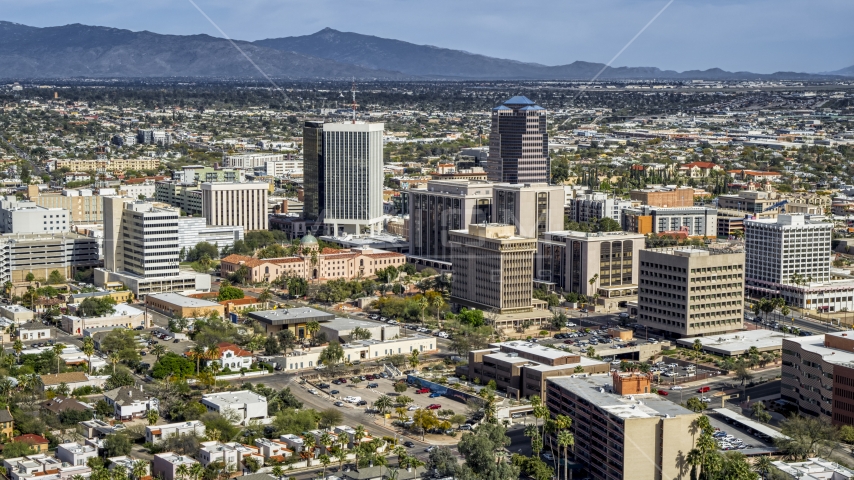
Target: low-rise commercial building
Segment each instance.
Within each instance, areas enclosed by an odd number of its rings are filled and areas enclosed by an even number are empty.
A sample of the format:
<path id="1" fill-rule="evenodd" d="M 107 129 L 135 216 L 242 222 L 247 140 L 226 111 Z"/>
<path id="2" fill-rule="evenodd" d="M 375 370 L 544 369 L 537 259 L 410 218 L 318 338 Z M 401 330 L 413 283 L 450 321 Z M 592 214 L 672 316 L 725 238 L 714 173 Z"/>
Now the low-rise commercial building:
<path id="1" fill-rule="evenodd" d="M 114 312 L 109 315 L 101 317 L 81 317 L 74 315 L 65 314 L 61 316 L 61 329 L 67 333 L 76 336 L 82 336 L 86 330 L 101 328 L 114 328 L 119 327 L 131 329 L 143 328 L 144 329 L 151 328 L 151 321 L 147 316 L 144 311 L 126 304 L 119 304 L 114 307 Z"/>
<path id="2" fill-rule="evenodd" d="M 638 190 L 632 190 L 630 193 L 630 199 L 639 202 L 643 205 L 651 207 L 664 207 L 668 208 L 687 207 L 692 207 L 694 204 L 694 189 L 689 187 L 681 188 L 654 188 Z"/>
<path id="3" fill-rule="evenodd" d="M 520 341 L 490 344 L 488 349 L 470 351 L 468 355 L 468 364 L 456 368 L 456 376 L 464 375 L 470 380 L 478 379 L 482 385 L 494 380 L 499 390 L 514 398 L 526 398 L 532 395 L 545 396 L 546 379 L 578 373 L 605 373 L 610 371 L 610 365 L 604 362 L 557 349 Z"/>
<path id="4" fill-rule="evenodd" d="M 39 322 L 29 322 L 19 326 L 18 332 L 19 338 L 23 341 L 29 341 L 46 339 L 50 338 L 50 328 L 44 324 Z"/>
<path id="5" fill-rule="evenodd" d="M 643 206 L 623 209 L 621 222 L 622 230 L 646 235 L 652 233 L 658 234 L 672 232 L 683 233 L 690 237 L 704 237 L 715 238 L 717 234 L 717 209 L 702 207 L 683 207 L 673 208 Z"/>
<path id="6" fill-rule="evenodd" d="M 347 363 L 362 362 L 369 360 L 378 360 L 393 355 L 409 355 L 414 351 L 418 351 L 423 354 L 438 352 L 438 345 L 436 337 L 414 334 L 412 335 L 383 341 L 374 339 L 370 340 L 352 340 L 342 345 L 344 356 L 343 361 Z M 273 361 L 284 371 L 296 371 L 315 368 L 321 365 L 319 359 L 325 346 L 320 346 L 300 349 L 290 353 L 287 357 L 277 358 Z"/>
<path id="7" fill-rule="evenodd" d="M 854 479 L 854 470 L 847 468 L 836 462 L 826 460 L 822 458 L 814 457 L 801 462 L 787 462 L 780 460 L 771 462 L 773 478 L 778 478 L 781 480 L 847 480 Z"/>
<path id="8" fill-rule="evenodd" d="M 157 293 L 146 296 L 145 303 L 146 307 L 173 317 L 196 318 L 207 316 L 213 312 L 217 312 L 222 318 L 225 314 L 224 305 L 219 303 L 197 298 L 187 296 L 176 293 Z"/>
<path id="9" fill-rule="evenodd" d="M 346 343 L 352 339 L 352 332 L 357 328 L 367 331 L 370 335 L 369 339 L 384 341 L 388 341 L 400 336 L 400 326 L 349 318 L 335 318 L 333 320 L 320 324 L 320 332 L 325 334 L 328 341 L 337 341 L 340 343 Z"/>
<path id="10" fill-rule="evenodd" d="M 606 480 L 656 480 L 664 478 L 680 478 L 684 476 L 684 456 L 694 448 L 696 435 L 691 435 L 699 415 L 654 393 L 651 387 L 651 375 L 614 373 L 611 375 L 578 375 L 547 379 L 546 405 L 553 416 L 566 415 L 573 419 L 570 429 L 575 439 L 574 452 L 576 459 L 585 466 L 592 478 Z"/>
<path id="11" fill-rule="evenodd" d="M 322 323 L 330 321 L 336 318 L 335 315 L 308 307 L 299 308 L 281 309 L 251 312 L 247 316 L 253 320 L 257 320 L 265 329 L 265 333 L 271 336 L 282 330 L 287 329 L 292 331 L 297 339 L 302 339 L 307 338 L 308 334 L 306 327 L 306 323 L 314 321 Z"/>

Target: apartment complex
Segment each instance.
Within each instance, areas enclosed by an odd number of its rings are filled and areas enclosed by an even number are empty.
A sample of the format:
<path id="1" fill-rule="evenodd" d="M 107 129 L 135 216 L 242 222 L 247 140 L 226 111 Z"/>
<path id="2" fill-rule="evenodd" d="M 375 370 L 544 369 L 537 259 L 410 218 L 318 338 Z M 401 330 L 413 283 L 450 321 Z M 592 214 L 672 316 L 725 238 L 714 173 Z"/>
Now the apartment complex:
<path id="1" fill-rule="evenodd" d="M 565 192 L 563 186 L 553 186 L 543 183 L 507 184 L 500 183 L 493 186 L 493 221 L 497 223 L 514 225 L 518 236 L 530 238 L 535 238 L 547 231 L 561 230 L 564 226 L 564 210 Z"/>
<path id="2" fill-rule="evenodd" d="M 743 328 L 744 261 L 744 253 L 728 248 L 675 247 L 657 249 L 641 250 L 639 255 L 638 324 L 679 337 L 718 334 Z"/>
<path id="3" fill-rule="evenodd" d="M 536 270 L 539 281 L 553 284 L 559 290 L 592 296 L 598 292 L 602 297 L 617 296 L 622 291 L 629 290 L 628 295 L 636 294 L 638 279 L 638 256 L 645 243 L 644 235 L 625 232 L 604 232 L 596 233 L 565 231 L 551 231 L 543 234 L 537 241 Z"/>
<path id="4" fill-rule="evenodd" d="M 57 169 L 66 168 L 73 172 L 89 172 L 102 173 L 106 172 L 115 173 L 122 173 L 128 170 L 142 171 L 145 170 L 156 170 L 160 168 L 161 160 L 154 158 L 136 158 L 134 159 L 59 159 L 53 160 L 53 168 Z"/>
<path id="5" fill-rule="evenodd" d="M 28 234 L 39 233 L 60 233 L 69 231 L 71 222 L 71 216 L 69 211 L 61 208 L 49 208 L 43 207 L 32 201 L 19 201 L 13 196 L 8 196 L 0 201 L 0 233 Z"/>
<path id="6" fill-rule="evenodd" d="M 838 425 L 854 425 L 854 332 L 830 332 L 824 335 L 796 336 L 784 338 L 782 348 L 781 398 L 797 405 L 801 414 L 822 418 Z"/>
<path id="7" fill-rule="evenodd" d="M 694 206 L 694 188 L 686 187 L 684 188 L 657 188 L 634 190 L 630 191 L 630 199 L 639 202 L 643 205 L 653 207 L 671 208 L 690 207 Z"/>
<path id="8" fill-rule="evenodd" d="M 652 233 L 658 234 L 670 232 L 678 232 L 694 237 L 700 237 L 717 238 L 717 211 L 711 208 L 699 207 L 682 207 L 674 208 L 643 206 L 627 208 L 622 211 L 621 225 L 623 230 L 646 235 Z"/>
<path id="9" fill-rule="evenodd" d="M 253 169 L 266 166 L 267 162 L 279 162 L 284 161 L 286 155 L 275 153 L 252 153 L 248 154 L 223 154 L 222 166 L 227 167 L 245 169 Z"/>
<path id="10" fill-rule="evenodd" d="M 96 194 L 90 189 L 71 189 L 63 190 L 61 194 L 39 194 L 38 189 L 34 189 L 30 196 L 30 200 L 39 206 L 50 209 L 63 209 L 69 211 L 71 224 L 86 224 L 101 223 L 103 219 L 102 206 L 103 204 L 101 196 Z"/>
<path id="11" fill-rule="evenodd" d="M 448 235 L 450 230 L 465 230 L 472 224 L 490 223 L 492 218 L 492 183 L 484 181 L 452 180 L 432 180 L 427 183 L 426 189 L 414 189 L 409 191 L 409 231 L 410 255 L 444 261 L 450 261 L 451 251 Z"/>
<path id="12" fill-rule="evenodd" d="M 267 200 L 270 184 L 258 182 L 248 182 L 246 183 L 205 183 L 201 184 L 202 198 L 202 215 L 210 226 L 242 226 L 245 231 L 268 230 Z"/>
<path id="13" fill-rule="evenodd" d="M 571 430 L 575 438 L 574 453 L 577 460 L 584 464 L 593 479 L 600 480 L 655 480 L 684 477 L 684 457 L 694 446 L 693 424 L 701 416 L 651 392 L 651 375 L 613 372 L 613 375 L 582 375 L 551 378 L 547 380 L 546 403 L 552 415 L 566 415 L 573 419 Z"/>
<path id="14" fill-rule="evenodd" d="M 577 195 L 576 197 L 567 199 L 566 208 L 567 217 L 570 221 L 581 222 L 596 222 L 600 219 L 605 218 L 609 218 L 617 222 L 620 222 L 623 210 L 633 206 L 632 201 L 612 197 L 604 193 L 590 193 Z"/>
<path id="15" fill-rule="evenodd" d="M 550 179 L 550 171 L 548 147 L 547 111 L 524 96 L 516 96 L 509 99 L 499 106 L 492 109 L 492 123 L 489 142 L 489 153 L 487 159 L 487 173 L 489 181 L 515 183 L 547 183 Z"/>
<path id="16" fill-rule="evenodd" d="M 854 283 L 849 280 L 831 281 L 830 274 L 832 224 L 824 222 L 811 222 L 802 214 L 781 214 L 774 220 L 745 220 L 746 288 L 753 294 L 759 296 L 780 296 L 789 304 L 800 308 L 835 311 L 854 308 Z"/>
<path id="17" fill-rule="evenodd" d="M 382 145 L 383 123 L 336 123 L 306 122 L 304 128 L 304 182 L 305 198 L 304 217 L 331 226 L 333 236 L 342 233 L 361 233 L 367 228 L 373 235 L 381 228 L 383 210 L 382 206 L 383 174 Z"/>
<path id="18" fill-rule="evenodd" d="M 454 270 L 453 282 L 451 292 L 451 303 L 460 306 L 485 310 L 497 310 L 500 314 L 516 311 L 530 311 L 532 307 L 532 284 L 534 263 L 533 259 L 537 244 L 537 240 L 516 235 L 514 225 L 493 224 L 477 225 L 471 224 L 467 230 L 454 230 L 449 232 Z"/>
<path id="19" fill-rule="evenodd" d="M 606 373 L 611 369 L 608 363 L 556 349 L 522 341 L 489 344 L 489 348 L 470 351 L 468 355 L 468 364 L 456 367 L 456 376 L 464 375 L 470 380 L 477 379 L 484 385 L 494 380 L 499 391 L 504 392 L 510 397 L 518 399 L 537 395 L 544 399 L 547 378 L 582 373 Z"/>
<path id="20" fill-rule="evenodd" d="M 759 214 L 771 208 L 781 201 L 774 192 L 758 191 L 745 191 L 735 195 L 721 195 L 717 198 L 718 202 L 718 207 L 722 209 L 729 209 L 752 214 Z"/>

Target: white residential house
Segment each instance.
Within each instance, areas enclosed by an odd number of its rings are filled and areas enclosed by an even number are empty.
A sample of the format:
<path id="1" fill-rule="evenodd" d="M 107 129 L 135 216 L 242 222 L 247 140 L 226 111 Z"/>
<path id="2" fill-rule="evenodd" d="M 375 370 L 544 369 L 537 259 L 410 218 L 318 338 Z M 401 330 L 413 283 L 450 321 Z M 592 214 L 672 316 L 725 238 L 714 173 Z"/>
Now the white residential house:
<path id="1" fill-rule="evenodd" d="M 23 341 L 44 340 L 50 338 L 50 328 L 47 326 L 39 322 L 27 322 L 19 327 L 19 338 Z"/>
<path id="2" fill-rule="evenodd" d="M 166 452 L 159 454 L 155 454 L 152 463 L 152 476 L 165 480 L 177 480 L 178 476 L 176 472 L 180 465 L 186 465 L 190 467 L 198 462 L 194 459 L 186 455 L 181 455 L 171 452 Z"/>
<path id="3" fill-rule="evenodd" d="M 233 414 L 236 419 L 233 423 L 241 425 L 246 425 L 252 420 L 258 420 L 264 423 L 269 423 L 270 420 L 267 414 L 267 400 L 265 396 L 244 390 L 242 391 L 226 392 L 207 394 L 203 395 L 201 402 L 209 411 L 213 411 L 227 417 Z"/>
<path id="4" fill-rule="evenodd" d="M 98 449 L 90 445 L 81 445 L 77 443 L 65 443 L 57 446 L 55 455 L 57 459 L 74 466 L 83 466 L 87 465 L 88 459 L 98 457 Z"/>
<path id="5" fill-rule="evenodd" d="M 144 416 L 148 410 L 159 410 L 159 404 L 157 399 L 145 394 L 141 387 L 139 388 L 124 386 L 104 393 L 104 398 L 106 402 L 114 408 L 114 414 L 117 419 L 127 420 Z"/>
<path id="6" fill-rule="evenodd" d="M 129 476 L 130 476 L 137 461 L 141 461 L 145 465 L 146 471 L 145 476 L 151 476 L 151 469 L 150 462 L 142 460 L 138 460 L 127 456 L 108 457 L 109 463 L 109 467 L 110 471 L 119 466 L 123 467 Z"/>
<path id="7" fill-rule="evenodd" d="M 292 434 L 284 434 L 280 436 L 280 441 L 284 442 L 290 450 L 296 453 L 300 453 L 304 447 L 304 441 L 302 437 Z"/>
<path id="8" fill-rule="evenodd" d="M 175 435 L 189 434 L 193 434 L 201 437 L 205 435 L 205 426 L 200 420 L 191 421 L 169 424 L 151 426 L 147 426 L 145 433 L 146 442 L 152 443 L 156 443 Z"/>
<path id="9" fill-rule="evenodd" d="M 289 445 L 283 441 L 263 438 L 257 438 L 255 441 L 255 445 L 259 450 L 259 452 L 266 460 L 271 458 L 276 461 L 281 462 L 293 455 L 294 451 Z M 302 444 L 302 438 L 297 437 Z"/>
<path id="10" fill-rule="evenodd" d="M 69 465 L 54 457 L 43 454 L 33 454 L 28 456 L 5 459 L 3 465 L 6 469 L 6 477 L 12 480 L 70 480 L 72 476 L 79 475 L 88 478 L 91 474 L 91 468 L 86 465 Z"/>
<path id="11" fill-rule="evenodd" d="M 217 345 L 221 357 L 217 360 L 212 360 L 208 361 L 208 365 L 215 362 L 219 362 L 222 370 L 226 368 L 238 371 L 244 368 L 248 369 L 252 366 L 254 358 L 252 353 L 232 343 L 224 342 Z"/>
<path id="12" fill-rule="evenodd" d="M 264 464 L 264 458 L 259 452 L 259 448 L 234 442 L 222 443 L 218 441 L 201 442 L 197 457 L 200 463 L 205 467 L 214 462 L 221 462 L 228 467 L 238 470 L 244 467 L 244 459 L 251 456 L 258 460 L 260 466 Z"/>

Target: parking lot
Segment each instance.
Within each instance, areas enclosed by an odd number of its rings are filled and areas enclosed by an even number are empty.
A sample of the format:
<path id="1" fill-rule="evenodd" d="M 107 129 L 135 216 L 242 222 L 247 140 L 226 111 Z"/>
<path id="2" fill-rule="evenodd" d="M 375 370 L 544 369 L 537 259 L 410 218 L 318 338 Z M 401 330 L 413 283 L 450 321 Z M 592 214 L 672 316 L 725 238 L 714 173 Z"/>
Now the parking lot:
<path id="1" fill-rule="evenodd" d="M 405 392 L 400 393 L 394 392 L 394 380 L 390 378 L 383 378 L 353 382 L 351 377 L 346 377 L 346 383 L 334 384 L 330 381 L 311 381 L 312 386 L 322 396 L 329 399 L 330 405 L 335 401 L 344 401 L 345 397 L 359 397 L 359 400 L 367 402 L 363 405 L 356 405 L 356 402 L 346 402 L 342 408 L 349 408 L 368 409 L 382 395 L 388 396 L 394 400 L 400 396 L 405 395 L 413 400 L 409 405 L 410 412 L 420 408 L 426 408 L 431 405 L 440 405 L 440 409 L 450 409 L 457 413 L 466 413 L 466 405 L 462 403 L 440 395 L 427 393 L 415 393 L 419 390 L 410 385 Z M 328 388 L 319 388 L 323 384 L 328 384 Z M 377 385 L 373 388 L 369 388 L 369 385 Z"/>

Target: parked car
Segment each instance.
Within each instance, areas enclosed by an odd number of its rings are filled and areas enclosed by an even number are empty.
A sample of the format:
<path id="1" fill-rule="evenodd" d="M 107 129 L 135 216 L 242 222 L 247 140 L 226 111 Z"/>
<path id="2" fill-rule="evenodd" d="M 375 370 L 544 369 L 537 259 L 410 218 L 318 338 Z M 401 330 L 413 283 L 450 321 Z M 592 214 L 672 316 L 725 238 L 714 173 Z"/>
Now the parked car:
<path id="1" fill-rule="evenodd" d="M 548 461 L 552 461 L 554 460 L 554 456 L 549 452 L 546 452 L 542 454 L 542 456 L 543 458 Z"/>
<path id="2" fill-rule="evenodd" d="M 326 389 L 330 387 L 330 384 L 325 383 L 321 383 L 317 386 L 322 389 Z"/>
<path id="3" fill-rule="evenodd" d="M 333 403 L 334 406 L 339 407 L 343 407 L 344 405 L 345 404 L 341 401 L 337 401 Z"/>
<path id="4" fill-rule="evenodd" d="M 337 390 L 331 390 L 329 393 L 332 395 L 336 395 L 340 392 Z"/>
<path id="5" fill-rule="evenodd" d="M 430 393 L 430 389 L 428 388 L 421 388 L 415 391 L 416 394 L 421 394 Z"/>
<path id="6" fill-rule="evenodd" d="M 378 388 L 378 384 L 376 383 L 369 383 L 367 386 L 367 388 L 372 388 L 370 389 L 377 388 Z"/>
<path id="7" fill-rule="evenodd" d="M 365 406 L 367 405 L 367 401 L 363 400 L 356 402 L 357 407 L 358 406 Z"/>
<path id="8" fill-rule="evenodd" d="M 429 394 L 429 398 L 436 398 L 442 396 L 442 394 L 436 392 Z"/>
<path id="9" fill-rule="evenodd" d="M 667 396 L 668 394 L 668 392 L 664 390 L 658 390 L 657 393 L 662 396 Z"/>
<path id="10" fill-rule="evenodd" d="M 412 448 L 416 446 L 415 445 L 414 442 L 410 441 L 406 441 L 402 443 L 404 444 L 403 445 L 408 448 Z"/>

